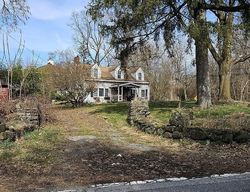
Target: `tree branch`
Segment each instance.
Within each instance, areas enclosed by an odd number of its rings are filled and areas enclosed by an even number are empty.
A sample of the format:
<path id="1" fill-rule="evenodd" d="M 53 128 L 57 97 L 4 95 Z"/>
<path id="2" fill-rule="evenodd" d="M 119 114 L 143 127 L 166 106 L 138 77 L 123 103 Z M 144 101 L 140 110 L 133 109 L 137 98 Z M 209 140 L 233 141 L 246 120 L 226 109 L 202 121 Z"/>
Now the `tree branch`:
<path id="1" fill-rule="evenodd" d="M 208 43 L 208 47 L 213 57 L 217 63 L 219 66 L 220 64 L 221 59 L 220 55 L 219 55 L 211 42 L 211 40 L 209 40 Z"/>
<path id="2" fill-rule="evenodd" d="M 250 5 L 249 3 L 245 3 L 241 5 L 235 6 L 229 6 L 219 5 L 213 4 L 201 3 L 203 4 L 199 4 L 199 6 L 201 9 L 208 10 L 215 10 L 229 12 L 236 12 L 244 10 L 248 10 L 250 9 Z"/>
<path id="3" fill-rule="evenodd" d="M 246 55 L 243 57 L 239 57 L 241 58 L 237 60 L 236 58 L 233 62 L 233 65 L 237 64 L 241 62 L 245 62 L 246 60 L 250 59 L 250 54 Z"/>

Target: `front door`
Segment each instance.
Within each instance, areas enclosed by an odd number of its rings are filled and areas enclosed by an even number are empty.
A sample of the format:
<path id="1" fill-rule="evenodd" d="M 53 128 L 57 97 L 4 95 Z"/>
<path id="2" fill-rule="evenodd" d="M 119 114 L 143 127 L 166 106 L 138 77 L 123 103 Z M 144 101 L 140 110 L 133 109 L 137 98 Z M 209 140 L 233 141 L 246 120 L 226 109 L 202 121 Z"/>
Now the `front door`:
<path id="1" fill-rule="evenodd" d="M 130 101 L 134 99 L 135 98 L 135 94 L 136 92 L 134 88 L 128 87 L 124 87 L 123 94 L 123 99 L 126 101 Z"/>

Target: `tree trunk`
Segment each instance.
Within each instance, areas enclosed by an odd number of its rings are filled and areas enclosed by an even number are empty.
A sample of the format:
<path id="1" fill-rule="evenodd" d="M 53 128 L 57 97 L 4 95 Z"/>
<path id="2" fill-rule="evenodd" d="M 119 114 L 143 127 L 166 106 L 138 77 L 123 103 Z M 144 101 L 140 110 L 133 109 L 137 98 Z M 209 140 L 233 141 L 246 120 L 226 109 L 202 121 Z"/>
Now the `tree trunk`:
<path id="1" fill-rule="evenodd" d="M 7 81 L 8 87 L 8 99 L 11 100 L 10 94 L 11 96 L 10 87 L 10 71 L 8 68 L 8 77 Z"/>
<path id="2" fill-rule="evenodd" d="M 11 77 L 10 82 L 10 98 L 12 101 L 13 97 L 13 69 L 11 66 L 11 70 L 10 79 Z"/>
<path id="3" fill-rule="evenodd" d="M 244 91 L 246 87 L 247 87 L 249 82 L 250 82 L 250 80 L 248 80 L 244 85 L 242 89 L 241 87 L 240 94 L 240 101 L 243 101 L 244 99 Z"/>
<path id="4" fill-rule="evenodd" d="M 221 63 L 217 63 L 219 64 L 219 100 L 223 101 L 227 101 L 231 100 L 231 75 L 232 55 L 232 40 L 233 42 L 232 31 L 233 13 L 228 13 L 225 17 L 223 21 L 219 21 L 222 22 L 222 31 L 223 39 L 222 56 L 221 54 L 222 59 Z"/>
<path id="5" fill-rule="evenodd" d="M 227 101 L 231 100 L 231 72 L 230 63 L 228 62 L 224 63 L 222 63 L 220 68 L 219 69 L 219 100 L 223 101 Z"/>
<path id="6" fill-rule="evenodd" d="M 207 27 L 205 19 L 205 11 L 201 10 L 199 10 L 198 12 L 197 10 L 196 22 L 196 26 L 197 26 L 199 31 L 198 32 L 195 36 L 195 40 L 196 58 L 196 70 L 197 78 L 196 76 L 197 86 L 197 102 L 200 107 L 204 108 L 208 108 L 212 104 L 211 99 L 211 94 L 210 81 L 209 74 L 208 53 L 208 40 L 207 42 L 208 34 Z"/>
<path id="7" fill-rule="evenodd" d="M 22 97 L 22 90 L 24 82 L 21 82 L 20 86 L 19 95 L 20 100 Z"/>
<path id="8" fill-rule="evenodd" d="M 187 88 L 185 86 L 183 89 L 184 99 L 184 101 L 187 101 L 188 97 L 187 96 Z"/>
<path id="9" fill-rule="evenodd" d="M 125 49 L 121 51 L 120 56 L 121 68 L 124 73 L 124 80 L 128 80 L 128 73 L 127 69 L 128 65 L 128 61 L 129 53 L 127 49 Z"/>

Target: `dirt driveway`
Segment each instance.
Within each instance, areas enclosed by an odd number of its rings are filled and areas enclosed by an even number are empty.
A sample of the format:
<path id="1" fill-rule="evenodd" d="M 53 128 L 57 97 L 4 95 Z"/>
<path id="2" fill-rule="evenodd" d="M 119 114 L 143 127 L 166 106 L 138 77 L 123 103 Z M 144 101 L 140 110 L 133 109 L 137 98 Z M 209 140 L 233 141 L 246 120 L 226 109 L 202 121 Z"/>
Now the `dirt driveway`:
<path id="1" fill-rule="evenodd" d="M 18 162 L 14 160 L 7 162 L 0 162 L 0 191 L 40 191 L 56 189 L 65 189 L 73 187 L 84 186 L 100 183 L 123 182 L 137 180 L 156 179 L 171 177 L 179 177 L 183 176 L 189 178 L 214 174 L 246 172 L 250 170 L 250 149 L 249 145 L 203 145 L 186 141 L 175 141 L 163 139 L 155 136 L 150 136 L 137 131 L 133 128 L 128 126 L 118 127 L 110 124 L 105 118 L 84 109 L 57 109 L 55 111 L 58 121 L 56 125 L 46 125 L 49 126 L 57 126 L 63 135 L 62 139 L 51 153 L 56 154 L 56 159 L 52 162 L 46 164 L 42 163 Z"/>

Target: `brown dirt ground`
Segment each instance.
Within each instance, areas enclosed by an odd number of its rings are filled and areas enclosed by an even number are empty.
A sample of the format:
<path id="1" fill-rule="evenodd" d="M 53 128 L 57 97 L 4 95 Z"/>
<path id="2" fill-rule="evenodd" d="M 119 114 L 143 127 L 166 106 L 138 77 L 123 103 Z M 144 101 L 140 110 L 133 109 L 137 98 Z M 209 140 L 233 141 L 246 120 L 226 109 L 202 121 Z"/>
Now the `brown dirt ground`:
<path id="1" fill-rule="evenodd" d="M 250 171 L 250 145 L 202 145 L 197 143 L 187 142 L 187 144 L 180 144 L 179 142 L 165 141 L 159 140 L 163 143 L 156 142 L 148 143 L 138 142 L 144 139 L 158 140 L 153 136 L 148 136 L 143 133 L 137 131 L 133 128 L 129 128 L 132 135 L 128 135 L 116 129 L 104 119 L 94 114 L 89 113 L 83 109 L 55 110 L 59 122 L 58 122 L 66 138 L 57 147 L 57 154 L 58 160 L 48 165 L 34 164 L 26 162 L 16 162 L 0 163 L 0 191 L 37 191 L 56 188 L 65 189 L 72 187 L 83 186 L 87 186 L 92 184 L 129 181 L 173 177 L 200 177 L 215 174 L 243 172 Z M 69 136 L 83 136 L 92 135 L 87 137 L 75 137 L 76 141 L 68 140 Z M 132 143 L 127 137 L 135 137 L 139 139 L 137 143 L 135 138 Z M 84 131 L 85 127 L 89 131 Z"/>

